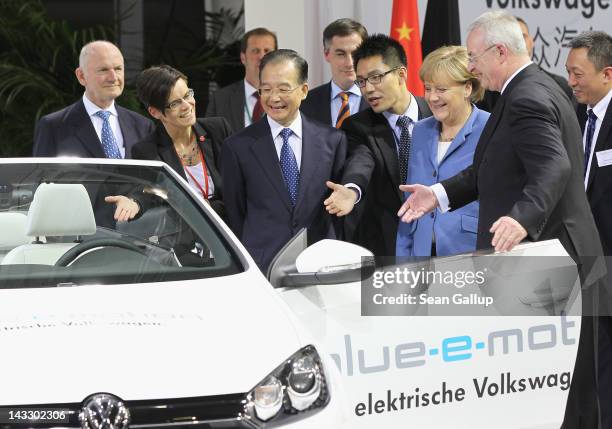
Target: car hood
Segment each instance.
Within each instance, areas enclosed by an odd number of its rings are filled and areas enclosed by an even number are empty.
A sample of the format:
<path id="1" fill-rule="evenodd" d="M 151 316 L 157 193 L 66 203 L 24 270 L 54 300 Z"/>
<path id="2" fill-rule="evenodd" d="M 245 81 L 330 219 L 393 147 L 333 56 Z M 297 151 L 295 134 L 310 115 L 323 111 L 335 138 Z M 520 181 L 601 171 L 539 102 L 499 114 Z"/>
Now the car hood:
<path id="1" fill-rule="evenodd" d="M 0 290 L 0 378 L 3 386 L 0 390 L 0 405 L 78 402 L 95 392 L 108 392 L 127 400 L 185 397 L 247 392 L 285 359 L 303 346 L 287 309 L 261 274 L 250 272 L 238 275 L 204 280 L 126 285 L 97 285 L 70 287 Z"/>

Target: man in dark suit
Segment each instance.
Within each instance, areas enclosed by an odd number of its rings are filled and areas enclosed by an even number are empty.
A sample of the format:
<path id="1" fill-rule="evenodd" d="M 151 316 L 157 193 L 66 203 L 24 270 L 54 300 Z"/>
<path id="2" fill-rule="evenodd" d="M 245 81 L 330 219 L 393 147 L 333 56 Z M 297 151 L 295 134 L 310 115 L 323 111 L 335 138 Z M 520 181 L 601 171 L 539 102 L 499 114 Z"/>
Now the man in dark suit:
<path id="1" fill-rule="evenodd" d="M 129 157 L 131 146 L 154 130 L 151 121 L 136 113 L 117 105 L 114 101 L 122 93 L 124 85 L 124 62 L 122 54 L 116 46 L 106 41 L 95 41 L 83 46 L 79 59 L 79 66 L 75 72 L 78 80 L 86 90 L 81 100 L 61 110 L 42 117 L 35 127 L 33 155 L 52 157 L 65 155 L 69 156 L 106 158 L 122 158 Z"/>
<path id="2" fill-rule="evenodd" d="M 307 81 L 308 65 L 295 51 L 282 49 L 267 54 L 260 63 L 261 98 L 267 117 L 228 138 L 222 146 L 221 167 L 224 186 L 224 199 L 229 225 L 265 274 L 274 255 L 302 228 L 307 228 L 309 244 L 324 238 L 335 238 L 333 219 L 324 211 L 323 202 L 327 193 L 326 180 L 337 180 L 340 176 L 346 153 L 346 138 L 342 132 L 309 119 L 299 112 L 300 103 L 306 97 L 308 90 Z"/>
<path id="3" fill-rule="evenodd" d="M 353 83 L 356 78 L 352 57 L 354 51 L 368 35 L 365 27 L 352 19 L 342 18 L 331 23 L 325 28 L 323 36 L 324 57 L 331 67 L 332 80 L 311 90 L 299 109 L 308 116 L 321 122 L 339 128 L 347 117 L 367 108 L 367 102 L 361 95 L 359 88 Z"/>
<path id="4" fill-rule="evenodd" d="M 525 42 L 528 54 L 530 58 L 533 58 L 534 41 L 531 35 L 530 35 L 528 26 L 526 22 L 521 18 L 515 16 L 519 24 L 523 38 Z M 575 106 L 577 103 L 572 90 L 568 84 L 567 79 L 562 76 L 552 73 L 542 68 L 559 86 L 572 102 Z"/>
<path id="5" fill-rule="evenodd" d="M 399 187 L 406 179 L 410 138 L 414 123 L 425 117 L 431 116 L 431 112 L 423 99 L 412 95 L 406 87 L 407 61 L 403 47 L 396 41 L 381 33 L 366 38 L 353 54 L 356 71 L 356 83 L 369 104 L 369 108 L 352 116 L 345 120 L 342 129 L 346 132 L 349 146 L 349 155 L 342 178 L 343 185 L 332 183 L 327 185 L 334 191 L 325 202 L 328 211 L 339 216 L 351 213 L 345 220 L 346 239 L 369 249 L 377 256 L 395 256 L 397 228 L 397 213 L 403 200 Z"/>
<path id="6" fill-rule="evenodd" d="M 612 316 L 612 265 L 610 260 L 612 256 L 612 102 L 612 37 L 603 32 L 585 32 L 573 38 L 569 44 L 570 50 L 566 63 L 570 84 L 580 105 L 578 111 L 579 122 L 583 132 L 584 162 L 584 185 L 608 264 L 608 283 L 601 295 L 602 306 L 599 319 L 598 388 L 601 404 L 610 404 L 612 400 Z M 602 427 L 612 429 L 612 410 L 607 406 L 601 406 Z"/>
<path id="7" fill-rule="evenodd" d="M 216 91 L 211 95 L 205 117 L 223 116 L 229 123 L 234 132 L 241 130 L 247 126 L 258 121 L 263 115 L 262 105 L 257 91 L 259 87 L 259 68 L 260 62 L 264 55 L 278 48 L 278 44 L 276 34 L 265 28 L 256 28 L 245 33 L 241 40 L 240 51 L 240 60 L 245 68 L 245 78 Z"/>
<path id="8" fill-rule="evenodd" d="M 470 69 L 485 87 L 502 93 L 486 125 L 477 146 L 472 165 L 454 177 L 429 187 L 418 185 L 401 186 L 402 190 L 411 193 L 399 213 L 403 221 L 412 221 L 438 207 L 442 211 L 458 208 L 476 199 L 480 201 L 477 247 L 481 249 L 493 246 L 498 251 L 508 251 L 524 239 L 535 241 L 557 238 L 577 263 L 579 257 L 600 256 L 602 251 L 593 218 L 590 212 L 583 184 L 583 155 L 580 143 L 580 129 L 571 104 L 560 88 L 550 77 L 531 62 L 516 19 L 504 11 L 486 12 L 470 25 L 466 42 L 470 58 Z M 578 352 L 565 414 L 564 428 L 598 428 L 598 418 L 595 371 L 594 321 L 592 317 L 583 317 Z M 585 287 L 582 298 L 584 315 L 592 315 L 598 289 Z M 581 279 L 586 279 L 585 270 L 581 266 Z"/>

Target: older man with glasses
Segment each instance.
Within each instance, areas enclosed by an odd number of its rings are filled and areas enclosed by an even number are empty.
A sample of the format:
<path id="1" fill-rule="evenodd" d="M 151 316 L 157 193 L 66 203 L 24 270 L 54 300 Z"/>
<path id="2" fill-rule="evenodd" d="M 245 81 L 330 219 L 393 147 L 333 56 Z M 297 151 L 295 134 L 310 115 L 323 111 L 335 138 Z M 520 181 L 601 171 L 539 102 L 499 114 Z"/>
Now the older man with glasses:
<path id="1" fill-rule="evenodd" d="M 494 248 L 498 251 L 509 251 L 522 240 L 535 241 L 558 239 L 579 267 L 582 283 L 583 316 L 592 316 L 598 292 L 594 281 L 602 282 L 602 271 L 588 271 L 593 265 L 592 257 L 602 256 L 602 248 L 584 189 L 584 161 L 580 128 L 571 102 L 556 82 L 531 62 L 517 20 L 505 11 L 486 12 L 469 25 L 466 43 L 471 60 L 469 68 L 485 88 L 502 93 L 484 129 L 476 147 L 473 164 L 453 177 L 431 186 L 407 185 L 401 188 L 411 194 L 399 212 L 403 221 L 410 222 L 437 209 L 443 212 L 457 209 L 477 199 L 480 203 L 477 244 L 478 249 Z M 583 317 L 579 346 L 563 428 L 598 428 L 597 396 L 595 374 L 594 322 L 592 317 Z"/>
<path id="2" fill-rule="evenodd" d="M 351 213 L 345 220 L 345 231 L 347 239 L 368 249 L 378 256 L 394 256 L 396 251 L 397 213 L 404 198 L 398 187 L 406 181 L 412 129 L 415 122 L 425 117 L 431 116 L 431 112 L 424 99 L 412 95 L 406 87 L 407 61 L 403 47 L 396 41 L 383 34 L 376 34 L 369 37 L 354 51 L 353 56 L 357 76 L 355 83 L 368 103 L 369 108 L 347 118 L 341 128 L 346 132 L 349 145 L 349 155 L 340 184 L 328 183 L 333 192 L 325 202 L 327 211 L 340 217 Z"/>

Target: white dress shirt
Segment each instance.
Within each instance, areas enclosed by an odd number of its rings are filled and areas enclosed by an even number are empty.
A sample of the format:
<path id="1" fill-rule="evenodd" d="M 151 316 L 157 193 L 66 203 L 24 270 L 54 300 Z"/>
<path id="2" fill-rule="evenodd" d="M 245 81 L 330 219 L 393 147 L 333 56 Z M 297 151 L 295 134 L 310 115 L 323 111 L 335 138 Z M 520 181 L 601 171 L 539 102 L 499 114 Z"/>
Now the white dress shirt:
<path id="1" fill-rule="evenodd" d="M 399 157 L 399 143 L 401 136 L 401 128 L 396 124 L 400 116 L 406 116 L 411 120 L 409 124 L 409 131 L 411 135 L 415 124 L 419 119 L 419 114 L 418 105 L 414 96 L 410 93 L 410 102 L 405 112 L 401 115 L 400 115 L 386 111 L 383 113 L 394 133 L 396 148 Z M 358 185 L 353 183 L 348 183 L 343 186 L 356 190 L 358 195 L 357 195 L 356 205 L 361 199 L 362 195 L 362 191 Z"/>
<path id="2" fill-rule="evenodd" d="M 302 122 L 301 115 L 298 110 L 298 114 L 294 121 L 288 126 L 284 126 L 275 121 L 268 116 L 267 117 L 279 161 L 280 162 L 281 149 L 284 142 L 282 137 L 280 134 L 284 128 L 290 128 L 293 132 L 289 138 L 288 142 L 295 156 L 298 168 L 301 172 L 302 142 Z"/>
<path id="3" fill-rule="evenodd" d="M 401 115 L 395 114 L 387 111 L 383 112 L 383 114 L 387 120 L 394 133 L 396 146 L 397 151 L 399 156 L 399 143 L 401 136 L 401 127 L 397 125 L 397 121 L 400 116 L 407 116 L 411 120 L 409 124 L 409 131 L 411 136 L 415 124 L 419 119 L 419 115 L 418 106 L 415 97 L 410 93 L 411 100 L 405 112 Z"/>
<path id="4" fill-rule="evenodd" d="M 124 141 L 119 122 L 116 108 L 113 101 L 108 109 L 102 109 L 89 100 L 84 93 L 83 98 L 84 106 L 91 120 L 100 142 L 102 141 L 101 134 L 104 120 L 95 114 L 101 110 L 106 110 L 110 112 L 109 121 L 116 142 L 122 158 L 125 158 L 125 152 Z"/>
<path id="5" fill-rule="evenodd" d="M 597 116 L 593 138 L 588 158 L 589 160 L 587 166 L 584 182 L 586 190 L 589 175 L 592 163 L 593 155 L 595 152 L 595 148 L 599 132 L 605 115 L 612 98 L 612 91 L 611 89 L 605 97 L 603 97 L 595 106 L 588 105 L 586 109 L 592 109 L 594 114 Z M 585 123 L 583 138 L 583 149 L 586 150 L 586 137 L 587 127 Z"/>

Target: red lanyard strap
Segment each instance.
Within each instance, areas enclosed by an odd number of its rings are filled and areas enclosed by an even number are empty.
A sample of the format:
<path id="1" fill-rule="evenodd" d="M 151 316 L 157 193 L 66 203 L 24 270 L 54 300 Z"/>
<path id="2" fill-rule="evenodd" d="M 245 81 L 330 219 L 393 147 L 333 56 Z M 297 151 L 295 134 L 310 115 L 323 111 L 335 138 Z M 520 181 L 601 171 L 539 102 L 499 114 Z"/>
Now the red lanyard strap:
<path id="1" fill-rule="evenodd" d="M 203 152 L 196 142 L 200 155 L 201 163 L 203 171 L 205 185 L 204 189 L 198 181 L 183 162 L 182 157 L 178 156 L 181 163 L 185 171 L 191 178 L 198 188 L 202 194 L 205 200 L 208 200 L 209 190 L 209 182 L 208 173 Z"/>

